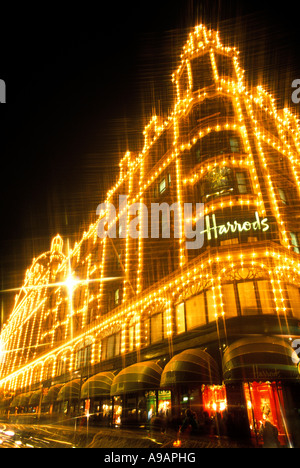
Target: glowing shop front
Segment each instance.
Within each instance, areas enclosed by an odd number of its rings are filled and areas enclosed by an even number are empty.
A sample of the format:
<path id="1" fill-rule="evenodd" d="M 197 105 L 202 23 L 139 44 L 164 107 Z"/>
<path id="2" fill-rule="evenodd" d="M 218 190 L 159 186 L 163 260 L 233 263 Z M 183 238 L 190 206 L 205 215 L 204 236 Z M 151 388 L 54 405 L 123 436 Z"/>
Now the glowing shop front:
<path id="1" fill-rule="evenodd" d="M 282 446 L 292 446 L 291 425 L 292 421 L 286 410 L 292 394 L 299 393 L 299 374 L 297 366 L 293 361 L 293 350 L 287 342 L 277 337 L 258 336 L 239 339 L 230 345 L 224 353 L 223 362 L 223 375 L 226 386 L 229 406 L 245 406 L 251 437 L 255 445 L 263 445 L 262 430 L 267 420 L 278 429 L 278 440 Z M 234 410 L 232 413 L 234 418 Z"/>

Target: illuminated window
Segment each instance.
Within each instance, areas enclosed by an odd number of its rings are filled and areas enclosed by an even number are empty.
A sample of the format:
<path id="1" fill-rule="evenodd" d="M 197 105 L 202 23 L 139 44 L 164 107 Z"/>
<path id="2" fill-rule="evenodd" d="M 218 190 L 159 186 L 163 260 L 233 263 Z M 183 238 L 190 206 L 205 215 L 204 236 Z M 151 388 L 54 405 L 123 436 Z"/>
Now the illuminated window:
<path id="1" fill-rule="evenodd" d="M 232 57 L 230 57 L 217 53 L 214 54 L 215 58 L 215 62 L 217 67 L 219 77 L 228 77 L 234 79 L 236 78 L 236 76 Z"/>
<path id="2" fill-rule="evenodd" d="M 246 173 L 244 172 L 238 172 L 237 171 L 236 176 L 238 191 L 239 193 L 244 194 L 248 192 L 247 187 L 247 182 Z"/>
<path id="3" fill-rule="evenodd" d="M 225 315 L 226 318 L 237 316 L 237 307 L 235 293 L 233 284 L 223 284 L 222 287 L 222 298 Z"/>
<path id="4" fill-rule="evenodd" d="M 270 314 L 274 314 L 275 306 L 270 282 L 267 280 L 260 280 L 256 281 L 248 281 L 222 285 L 222 300 L 226 319 L 227 318 L 242 315 Z"/>
<path id="5" fill-rule="evenodd" d="M 205 302 L 204 292 L 187 300 L 186 303 L 186 320 L 187 330 L 200 326 L 206 323 Z"/>
<path id="6" fill-rule="evenodd" d="M 133 324 L 133 325 L 129 327 L 129 351 L 133 351 L 134 350 L 136 345 L 137 329 L 137 324 Z"/>
<path id="7" fill-rule="evenodd" d="M 115 305 L 118 305 L 120 301 L 120 290 L 118 289 L 116 289 L 114 293 L 114 297 Z"/>
<path id="8" fill-rule="evenodd" d="M 90 345 L 83 347 L 78 350 L 77 349 L 75 360 L 75 370 L 79 369 L 79 368 L 87 366 L 90 362 L 91 350 L 91 345 Z"/>
<path id="9" fill-rule="evenodd" d="M 202 56 L 191 60 L 192 77 L 193 87 L 193 91 L 205 88 L 214 84 L 213 73 L 210 56 L 208 53 L 207 53 Z"/>
<path id="10" fill-rule="evenodd" d="M 116 333 L 115 336 L 115 347 L 114 351 L 115 355 L 116 356 L 120 354 L 121 349 L 120 344 L 121 346 L 121 333 Z"/>
<path id="11" fill-rule="evenodd" d="M 236 237 L 232 238 L 231 238 L 220 241 L 220 245 L 230 245 L 237 244 L 239 243 L 239 239 Z M 249 240 L 249 236 L 248 239 L 249 243 L 250 242 Z M 255 238 L 256 240 L 258 239 L 256 238 Z"/>
<path id="12" fill-rule="evenodd" d="M 162 341 L 163 337 L 163 328 L 162 313 L 158 313 L 160 314 L 153 315 L 151 318 L 150 323 L 151 343 Z"/>
<path id="13" fill-rule="evenodd" d="M 189 89 L 189 80 L 188 75 L 187 66 L 185 65 L 182 70 L 181 75 L 179 79 L 180 97 L 178 98 L 183 99 L 184 99 Z"/>
<path id="14" fill-rule="evenodd" d="M 157 182 L 154 186 L 154 197 L 156 198 L 168 191 L 167 190 L 171 185 L 171 174 L 169 173 L 165 173 L 158 183 Z"/>
<path id="15" fill-rule="evenodd" d="M 257 437 L 262 426 L 266 420 L 270 421 L 272 425 L 276 426 L 278 433 L 280 443 L 284 446 L 287 444 L 285 419 L 286 417 L 282 389 L 280 383 L 276 382 L 250 382 L 248 383 L 244 383 L 244 388 L 246 404 L 251 432 L 253 437 Z"/>
<path id="16" fill-rule="evenodd" d="M 218 197 L 228 195 L 234 192 L 234 187 L 233 172 L 230 168 L 226 167 L 216 167 L 216 168 L 207 173 L 207 174 L 202 182 L 200 182 L 200 187 L 201 197 L 202 203 Z"/>
<path id="17" fill-rule="evenodd" d="M 293 232 L 290 232 L 291 241 L 293 248 L 294 252 L 299 253 L 300 253 L 299 247 L 299 243 L 297 234 Z"/>
<path id="18" fill-rule="evenodd" d="M 106 358 L 109 359 L 114 357 L 115 353 L 115 348 L 114 350 L 115 344 L 115 335 L 111 335 L 113 336 L 109 336 L 107 340 L 107 347 Z"/>
<path id="19" fill-rule="evenodd" d="M 287 200 L 286 195 L 284 190 L 280 188 L 278 188 L 278 192 L 281 200 L 285 205 L 287 204 Z"/>
<path id="20" fill-rule="evenodd" d="M 176 320 L 177 334 L 183 333 L 186 331 L 185 314 L 185 304 L 183 303 L 181 303 L 176 306 Z"/>
<path id="21" fill-rule="evenodd" d="M 164 178 L 160 181 L 159 188 L 159 192 L 160 194 L 164 192 L 166 190 L 167 186 L 166 182 L 166 178 Z"/>
<path id="22" fill-rule="evenodd" d="M 263 314 L 273 314 L 274 312 L 274 307 L 272 295 L 271 290 L 270 282 L 266 280 L 259 280 L 261 281 L 257 281 L 257 286 L 259 294 L 260 303 L 261 309 Z"/>
<path id="23" fill-rule="evenodd" d="M 68 372 L 69 359 L 65 356 L 62 356 L 58 362 L 56 373 L 57 377 L 58 376 L 65 374 L 67 372 Z"/>
<path id="24" fill-rule="evenodd" d="M 206 291 L 206 298 L 207 308 L 208 320 L 209 322 L 217 320 L 216 319 L 216 312 L 214 295 L 213 291 L 210 289 Z"/>
<path id="25" fill-rule="evenodd" d="M 251 315 L 256 314 L 258 313 L 258 309 L 256 296 L 254 284 L 251 280 L 246 282 L 242 282 L 237 284 L 238 289 L 239 301 L 242 315 Z"/>
<path id="26" fill-rule="evenodd" d="M 121 336 L 120 332 L 115 334 L 114 334 L 107 337 L 102 340 L 101 353 L 101 360 L 103 360 L 110 359 L 120 354 L 120 342 Z"/>
<path id="27" fill-rule="evenodd" d="M 213 291 L 210 289 L 202 292 L 202 293 L 192 297 L 188 299 L 185 303 L 181 303 L 176 306 L 176 320 L 177 334 L 183 333 L 192 329 L 207 324 L 207 316 L 209 321 L 213 321 L 216 319 L 215 315 L 216 311 L 214 306 L 215 304 L 213 295 Z"/>
<path id="28" fill-rule="evenodd" d="M 299 288 L 296 286 L 287 284 L 289 285 L 286 286 L 289 300 L 293 315 L 294 316 L 299 319 L 300 317 L 300 295 Z"/>
<path id="29" fill-rule="evenodd" d="M 240 152 L 240 150 L 239 139 L 235 137 L 231 137 L 229 140 L 230 144 L 230 148 L 232 152 Z"/>

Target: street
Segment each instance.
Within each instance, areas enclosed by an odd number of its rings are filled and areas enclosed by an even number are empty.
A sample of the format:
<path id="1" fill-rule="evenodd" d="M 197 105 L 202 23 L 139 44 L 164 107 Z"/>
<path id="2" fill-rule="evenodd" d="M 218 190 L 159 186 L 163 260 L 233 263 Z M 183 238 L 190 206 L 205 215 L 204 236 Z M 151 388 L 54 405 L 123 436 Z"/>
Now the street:
<path id="1" fill-rule="evenodd" d="M 72 442 L 72 437 L 68 431 L 65 435 L 58 428 L 54 428 L 50 426 L 40 426 L 28 425 L 12 424 L 0 423 L 0 448 L 73 448 L 76 446 Z"/>
<path id="2" fill-rule="evenodd" d="M 188 448 L 192 449 L 203 448 L 232 448 L 249 447 L 248 444 L 240 444 L 225 438 L 197 436 L 181 440 L 178 446 L 177 436 L 176 432 L 161 433 L 160 431 L 151 431 L 135 429 L 120 429 L 80 426 L 77 427 L 57 424 L 43 424 L 39 425 L 31 424 L 15 424 L 3 422 L 0 425 L 0 448 L 99 448 L 103 449 L 108 448 L 125 449 L 123 448 L 146 449 L 164 449 Z"/>

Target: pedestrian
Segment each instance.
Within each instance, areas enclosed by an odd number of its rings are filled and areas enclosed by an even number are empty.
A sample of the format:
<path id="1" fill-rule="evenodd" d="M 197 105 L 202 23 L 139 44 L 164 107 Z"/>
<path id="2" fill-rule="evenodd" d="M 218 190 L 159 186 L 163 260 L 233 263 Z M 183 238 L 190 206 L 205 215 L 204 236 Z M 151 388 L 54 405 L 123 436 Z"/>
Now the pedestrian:
<path id="1" fill-rule="evenodd" d="M 266 448 L 278 448 L 280 447 L 280 443 L 278 437 L 278 431 L 277 427 L 272 424 L 269 420 L 266 420 L 264 425 L 263 423 L 260 429 L 260 435 L 262 435 L 263 439 L 263 447 Z"/>
<path id="2" fill-rule="evenodd" d="M 181 427 L 179 431 L 179 433 L 188 437 L 191 433 L 196 433 L 198 429 L 198 424 L 196 419 L 196 415 L 189 409 L 187 409 L 185 413 L 185 418 Z"/>

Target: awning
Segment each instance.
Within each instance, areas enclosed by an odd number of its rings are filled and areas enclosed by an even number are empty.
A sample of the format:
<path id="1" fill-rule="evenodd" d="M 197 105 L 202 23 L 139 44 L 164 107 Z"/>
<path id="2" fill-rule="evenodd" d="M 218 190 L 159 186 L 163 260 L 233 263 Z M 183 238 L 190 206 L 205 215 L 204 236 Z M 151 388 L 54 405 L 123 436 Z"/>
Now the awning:
<path id="1" fill-rule="evenodd" d="M 188 349 L 173 357 L 165 367 L 161 377 L 161 388 L 170 388 L 176 386 L 210 384 L 220 384 L 220 379 L 218 366 L 214 359 L 204 350 L 196 348 L 197 349 Z"/>
<path id="2" fill-rule="evenodd" d="M 34 407 L 39 406 L 41 398 L 41 394 L 42 392 L 41 390 L 37 390 L 31 395 L 29 403 L 29 406 L 33 406 Z"/>
<path id="3" fill-rule="evenodd" d="M 19 405 L 21 394 L 20 394 L 16 396 L 15 396 L 10 405 L 10 407 L 14 408 L 19 406 Z"/>
<path id="4" fill-rule="evenodd" d="M 47 394 L 43 395 L 42 404 L 53 404 L 57 399 L 59 392 L 63 386 L 63 384 L 56 384 L 49 389 Z"/>
<path id="5" fill-rule="evenodd" d="M 33 393 L 34 392 L 26 392 L 28 393 L 21 394 L 18 406 L 23 407 L 24 407 L 28 406 L 30 399 Z"/>
<path id="6" fill-rule="evenodd" d="M 225 382 L 242 381 L 259 381 L 294 380 L 299 378 L 297 366 L 292 359 L 295 353 L 290 344 L 279 338 L 260 335 L 259 336 L 243 338 L 238 340 L 230 345 L 225 352 L 223 358 L 223 376 Z"/>
<path id="7" fill-rule="evenodd" d="M 83 385 L 81 389 L 81 398 L 89 398 L 105 396 L 110 396 L 111 386 L 116 373 L 111 372 L 103 372 L 95 375 L 87 380 Z"/>
<path id="8" fill-rule="evenodd" d="M 0 408 L 7 408 L 11 406 L 12 398 L 10 397 L 5 397 L 7 398 L 2 398 L 0 401 Z"/>
<path id="9" fill-rule="evenodd" d="M 57 401 L 67 401 L 79 399 L 80 395 L 80 379 L 76 379 L 74 380 L 69 382 L 64 385 L 60 390 L 57 397 Z"/>
<path id="10" fill-rule="evenodd" d="M 111 389 L 111 396 L 120 395 L 133 392 L 153 390 L 158 389 L 160 385 L 160 381 L 162 369 L 155 361 L 145 361 L 130 366 L 120 371 L 120 373 L 114 378 Z"/>

